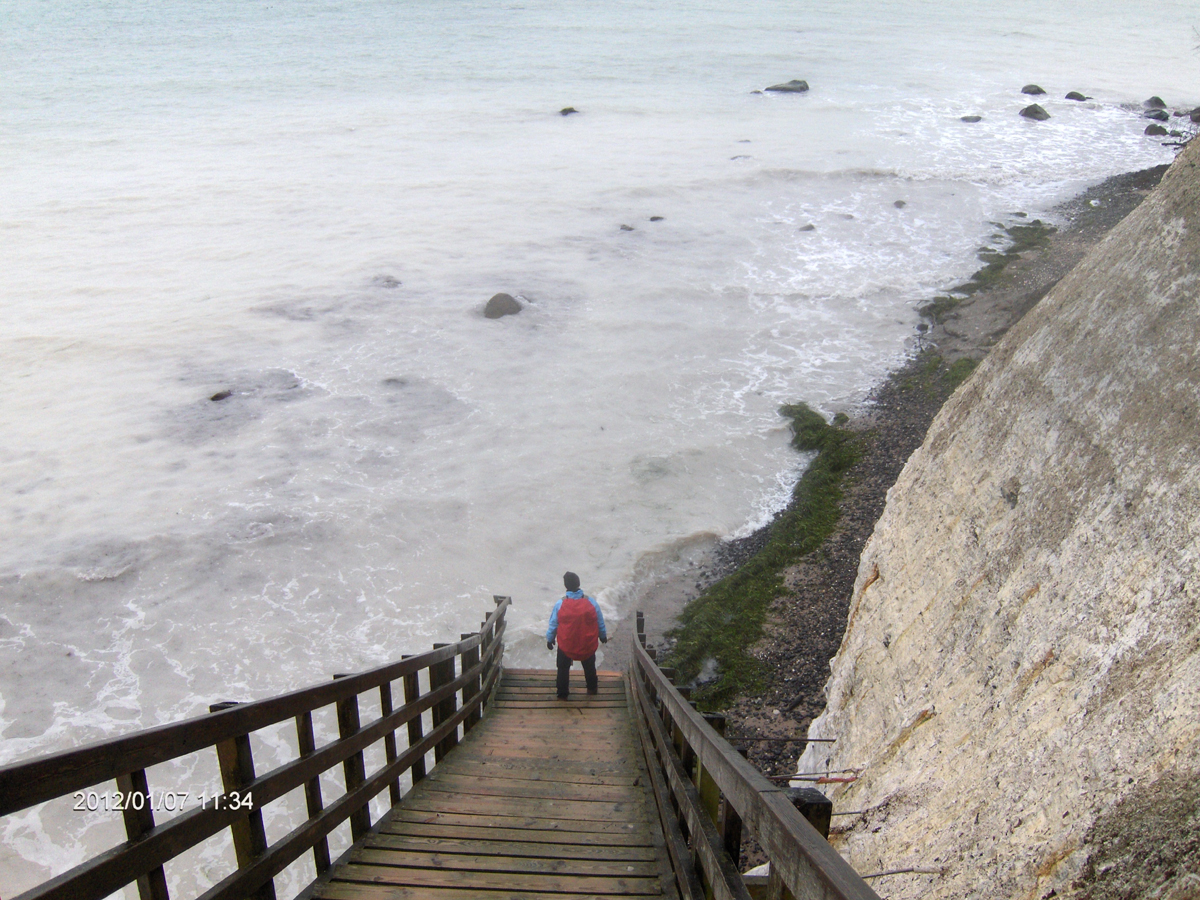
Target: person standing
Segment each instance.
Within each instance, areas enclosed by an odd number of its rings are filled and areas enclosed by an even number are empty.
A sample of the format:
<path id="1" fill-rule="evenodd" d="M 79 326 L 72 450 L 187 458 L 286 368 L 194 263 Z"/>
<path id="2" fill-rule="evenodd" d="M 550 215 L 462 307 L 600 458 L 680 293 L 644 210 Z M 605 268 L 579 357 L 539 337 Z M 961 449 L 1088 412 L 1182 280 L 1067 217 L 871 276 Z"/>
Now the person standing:
<path id="1" fill-rule="evenodd" d="M 599 643 L 608 643 L 603 615 L 595 599 L 581 592 L 579 575 L 568 571 L 563 578 L 566 594 L 555 605 L 551 613 L 546 638 L 548 649 L 554 649 L 557 639 L 557 698 L 569 699 L 569 673 L 574 661 L 581 662 L 585 677 L 587 693 L 592 696 L 598 693 L 598 682 L 595 656 Z"/>

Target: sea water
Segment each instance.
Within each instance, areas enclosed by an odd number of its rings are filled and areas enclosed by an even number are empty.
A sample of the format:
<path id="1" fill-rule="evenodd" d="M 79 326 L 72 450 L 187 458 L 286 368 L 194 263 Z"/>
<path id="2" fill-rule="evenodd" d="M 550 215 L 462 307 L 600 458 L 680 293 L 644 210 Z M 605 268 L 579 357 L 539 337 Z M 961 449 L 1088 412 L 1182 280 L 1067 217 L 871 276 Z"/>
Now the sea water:
<path id="1" fill-rule="evenodd" d="M 970 275 L 1000 226 L 1030 219 L 1104 176 L 1170 161 L 1174 151 L 1144 134 L 1141 102 L 1153 93 L 1178 106 L 1199 102 L 1194 5 L 1021 1 L 982 3 L 610 0 L 231 2 L 10 0 L 0 12 L 0 535 L 0 764 L 201 713 L 216 699 L 256 699 L 419 651 L 473 629 L 499 593 L 513 596 L 507 659 L 517 665 L 550 666 L 540 632 L 568 568 L 601 600 L 617 639 L 624 639 L 639 580 L 694 562 L 697 548 L 764 523 L 785 500 L 802 467 L 777 407 L 801 400 L 828 414 L 850 408 L 913 349 L 918 305 Z M 81 859 L 113 835 L 77 817 L 30 812 L 0 822 L 0 894 L 7 895 Z M 489 321 L 481 308 L 499 290 L 523 302 L 520 315 Z M 809 81 L 808 94 L 759 92 L 794 77 Z M 1036 98 L 1053 118 L 1034 124 L 1016 113 Z M 1036 80 L 1049 94 L 1030 99 L 1019 88 Z"/>

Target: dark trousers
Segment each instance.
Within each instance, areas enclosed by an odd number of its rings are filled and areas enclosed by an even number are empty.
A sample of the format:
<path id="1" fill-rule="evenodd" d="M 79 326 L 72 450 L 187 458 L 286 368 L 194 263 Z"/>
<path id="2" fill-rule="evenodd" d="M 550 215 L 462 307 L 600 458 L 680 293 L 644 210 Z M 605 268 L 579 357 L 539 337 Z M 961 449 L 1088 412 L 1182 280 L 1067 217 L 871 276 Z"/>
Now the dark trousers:
<path id="1" fill-rule="evenodd" d="M 567 698 L 569 694 L 569 675 L 573 660 L 560 649 L 557 649 L 557 696 L 561 699 Z M 587 658 L 580 661 L 584 672 L 587 691 L 590 695 L 598 692 L 598 678 L 596 672 L 596 658 L 593 654 Z"/>

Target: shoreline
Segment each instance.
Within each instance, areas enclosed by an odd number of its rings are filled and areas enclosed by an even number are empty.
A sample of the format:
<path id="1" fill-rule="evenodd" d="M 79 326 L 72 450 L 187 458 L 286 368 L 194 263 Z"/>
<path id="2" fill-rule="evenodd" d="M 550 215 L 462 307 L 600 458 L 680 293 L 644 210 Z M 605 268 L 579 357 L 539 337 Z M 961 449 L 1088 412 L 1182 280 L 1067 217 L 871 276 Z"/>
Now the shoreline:
<path id="1" fill-rule="evenodd" d="M 1058 227 L 1034 221 L 1007 229 L 1012 249 L 979 252 L 985 265 L 971 280 L 922 308 L 928 328 L 917 354 L 891 373 L 853 410 L 843 428 L 861 440 L 862 458 L 845 472 L 839 522 L 820 548 L 783 570 L 785 589 L 769 606 L 762 636 L 748 651 L 762 667 L 762 690 L 743 692 L 720 708 L 727 718 L 727 736 L 764 775 L 791 774 L 804 748 L 808 725 L 823 709 L 829 663 L 840 647 L 861 552 L 883 510 L 887 493 L 949 395 L 998 340 L 1151 191 L 1168 166 L 1164 165 L 1110 177 L 1051 210 Z M 666 635 L 685 606 L 718 581 L 745 565 L 766 543 L 771 524 L 743 538 L 719 543 L 692 559 L 688 570 L 657 580 L 638 592 L 634 607 L 645 612 L 648 641 L 668 653 L 672 642 Z M 738 744 L 738 736 L 761 739 Z"/>

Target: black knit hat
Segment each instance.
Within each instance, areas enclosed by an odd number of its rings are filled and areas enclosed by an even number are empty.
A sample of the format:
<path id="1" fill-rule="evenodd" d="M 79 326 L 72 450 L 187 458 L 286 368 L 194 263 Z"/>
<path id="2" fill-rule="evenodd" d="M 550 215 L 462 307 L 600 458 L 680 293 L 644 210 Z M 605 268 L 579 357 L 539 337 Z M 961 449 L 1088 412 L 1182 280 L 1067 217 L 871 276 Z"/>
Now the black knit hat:
<path id="1" fill-rule="evenodd" d="M 564 574 L 563 579 L 565 588 L 569 591 L 575 591 L 580 589 L 580 580 L 578 575 L 569 571 Z"/>

